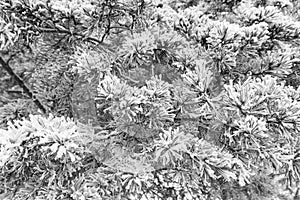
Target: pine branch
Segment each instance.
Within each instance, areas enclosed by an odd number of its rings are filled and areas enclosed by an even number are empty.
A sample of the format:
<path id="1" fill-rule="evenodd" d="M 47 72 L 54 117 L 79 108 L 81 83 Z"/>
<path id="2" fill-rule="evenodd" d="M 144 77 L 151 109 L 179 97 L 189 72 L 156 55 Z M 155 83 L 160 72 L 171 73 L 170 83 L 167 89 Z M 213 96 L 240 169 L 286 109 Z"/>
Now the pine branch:
<path id="1" fill-rule="evenodd" d="M 0 58 L 0 63 L 5 70 L 9 73 L 9 75 L 13 77 L 14 79 L 23 90 L 33 101 L 40 110 L 44 113 L 46 113 L 46 109 L 45 108 L 42 104 L 36 97 L 33 93 L 26 85 L 22 79 L 17 75 L 9 65 L 7 61 L 6 63 L 1 56 Z"/>
<path id="2" fill-rule="evenodd" d="M 58 33 L 70 35 L 76 36 L 81 38 L 85 41 L 87 41 L 95 44 L 100 45 L 108 50 L 112 52 L 114 52 L 109 46 L 108 44 L 104 43 L 104 41 L 98 39 L 93 37 L 87 37 L 86 35 L 78 33 L 74 33 L 69 30 L 55 27 L 56 28 L 51 28 L 37 27 L 37 30 L 42 33 Z"/>

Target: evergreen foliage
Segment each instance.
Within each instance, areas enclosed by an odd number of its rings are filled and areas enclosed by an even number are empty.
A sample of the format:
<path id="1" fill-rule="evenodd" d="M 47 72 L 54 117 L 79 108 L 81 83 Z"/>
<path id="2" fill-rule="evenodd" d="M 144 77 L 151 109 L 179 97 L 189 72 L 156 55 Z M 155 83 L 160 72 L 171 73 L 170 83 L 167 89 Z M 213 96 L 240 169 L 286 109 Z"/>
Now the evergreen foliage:
<path id="1" fill-rule="evenodd" d="M 298 9 L 300 5 L 296 0 L 191 0 L 187 1 L 165 0 L 2 0 L 0 7 L 0 199 L 36 199 L 105 200 L 122 199 L 233 200 L 237 199 L 248 200 L 294 200 L 300 198 L 300 108 L 299 65 L 300 26 Z"/>

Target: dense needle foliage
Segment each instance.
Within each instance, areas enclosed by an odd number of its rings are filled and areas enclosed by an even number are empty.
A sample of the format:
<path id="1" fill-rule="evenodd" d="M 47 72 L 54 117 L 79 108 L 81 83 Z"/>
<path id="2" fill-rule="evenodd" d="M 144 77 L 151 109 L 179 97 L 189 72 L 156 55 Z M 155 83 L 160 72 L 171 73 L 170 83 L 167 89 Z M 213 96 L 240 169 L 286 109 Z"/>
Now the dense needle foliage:
<path id="1" fill-rule="evenodd" d="M 0 6 L 0 199 L 103 200 L 125 199 L 224 200 L 295 200 L 300 198 L 300 89 L 299 85 L 300 59 L 300 18 L 298 1 L 285 0 L 107 0 L 1 0 Z"/>

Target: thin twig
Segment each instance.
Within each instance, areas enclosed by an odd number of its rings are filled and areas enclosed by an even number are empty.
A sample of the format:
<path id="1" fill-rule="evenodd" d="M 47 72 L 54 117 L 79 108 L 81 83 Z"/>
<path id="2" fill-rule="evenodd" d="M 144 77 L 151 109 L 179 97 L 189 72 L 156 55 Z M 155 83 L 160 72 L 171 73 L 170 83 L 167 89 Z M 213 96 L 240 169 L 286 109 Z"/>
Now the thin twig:
<path id="1" fill-rule="evenodd" d="M 14 79 L 23 90 L 33 101 L 40 110 L 44 113 L 46 113 L 46 109 L 45 108 L 42 104 L 36 97 L 32 92 L 26 85 L 22 79 L 17 75 L 9 65 L 8 63 L 4 61 L 2 57 L 0 57 L 0 63 L 5 70 L 9 73 L 9 75 L 13 77 Z"/>
<path id="2" fill-rule="evenodd" d="M 49 28 L 37 27 L 38 31 L 45 33 L 61 33 L 71 35 L 77 36 L 83 38 L 83 40 L 85 40 L 89 42 L 95 43 L 104 47 L 105 47 L 112 52 L 114 51 L 108 46 L 109 45 L 104 43 L 104 42 L 92 37 L 88 37 L 83 34 L 77 33 L 73 33 L 66 29 L 60 29 L 56 27 L 55 29 L 51 28 Z"/>

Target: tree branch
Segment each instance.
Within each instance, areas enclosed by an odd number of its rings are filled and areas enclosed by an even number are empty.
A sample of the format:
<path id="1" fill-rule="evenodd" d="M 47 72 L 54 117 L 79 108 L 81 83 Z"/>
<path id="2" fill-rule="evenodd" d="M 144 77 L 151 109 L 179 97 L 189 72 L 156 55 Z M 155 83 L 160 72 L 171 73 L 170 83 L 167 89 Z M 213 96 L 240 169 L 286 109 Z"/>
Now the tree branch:
<path id="1" fill-rule="evenodd" d="M 36 97 L 32 92 L 26 85 L 22 79 L 17 75 L 9 65 L 7 61 L 6 63 L 1 56 L 0 58 L 0 63 L 5 70 L 9 73 L 9 75 L 13 77 L 14 79 L 23 90 L 33 101 L 40 110 L 44 113 L 46 113 L 46 109 L 45 108 L 42 104 Z"/>
<path id="2" fill-rule="evenodd" d="M 114 52 L 109 46 L 108 44 L 104 43 L 104 42 L 92 37 L 88 37 L 83 34 L 77 33 L 73 33 L 70 31 L 66 29 L 57 28 L 49 28 L 37 27 L 37 29 L 39 32 L 46 33 L 60 33 L 80 37 L 84 40 L 92 43 L 100 45 L 104 47 L 108 50 L 112 52 Z"/>

